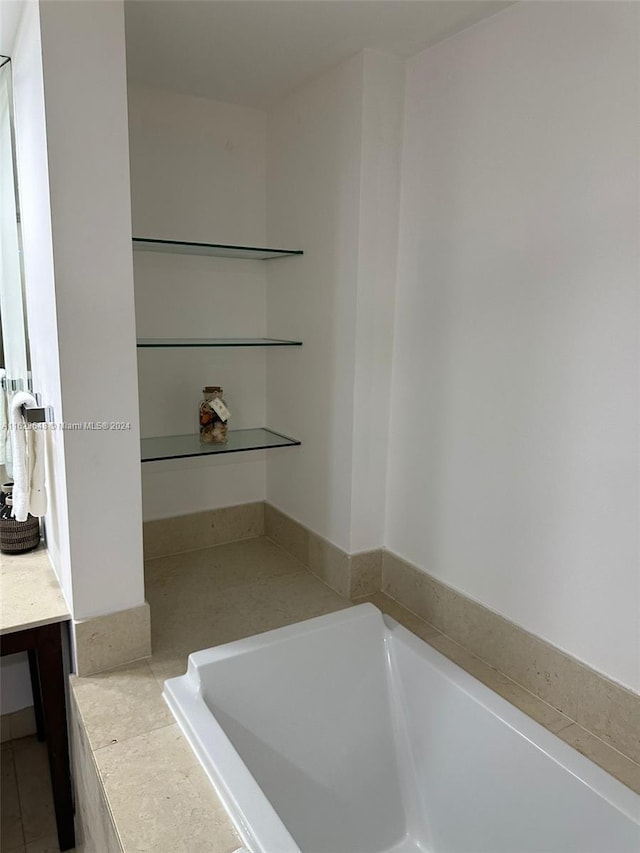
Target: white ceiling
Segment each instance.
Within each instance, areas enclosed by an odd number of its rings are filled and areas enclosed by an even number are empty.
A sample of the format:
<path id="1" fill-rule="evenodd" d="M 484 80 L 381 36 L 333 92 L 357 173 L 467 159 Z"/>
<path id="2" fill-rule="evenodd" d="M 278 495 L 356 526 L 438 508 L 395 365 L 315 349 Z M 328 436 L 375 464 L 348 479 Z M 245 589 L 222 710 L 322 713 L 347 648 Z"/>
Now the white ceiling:
<path id="1" fill-rule="evenodd" d="M 249 106 L 266 106 L 296 88 L 310 78 L 365 48 L 379 49 L 406 58 L 511 4 L 497 0 L 126 0 L 127 61 L 129 79 L 166 89 Z"/>

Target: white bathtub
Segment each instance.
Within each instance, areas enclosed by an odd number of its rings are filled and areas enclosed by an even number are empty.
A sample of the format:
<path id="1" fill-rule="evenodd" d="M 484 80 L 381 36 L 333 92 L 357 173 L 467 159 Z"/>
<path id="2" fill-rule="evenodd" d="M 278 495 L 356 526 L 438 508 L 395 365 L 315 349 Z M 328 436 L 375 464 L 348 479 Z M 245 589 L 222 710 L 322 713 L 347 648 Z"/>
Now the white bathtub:
<path id="1" fill-rule="evenodd" d="M 186 675 L 165 682 L 164 696 L 235 823 L 244 844 L 254 853 L 501 853 L 636 853 L 640 848 L 640 798 L 617 781 L 371 605 L 367 604 L 191 655 Z"/>

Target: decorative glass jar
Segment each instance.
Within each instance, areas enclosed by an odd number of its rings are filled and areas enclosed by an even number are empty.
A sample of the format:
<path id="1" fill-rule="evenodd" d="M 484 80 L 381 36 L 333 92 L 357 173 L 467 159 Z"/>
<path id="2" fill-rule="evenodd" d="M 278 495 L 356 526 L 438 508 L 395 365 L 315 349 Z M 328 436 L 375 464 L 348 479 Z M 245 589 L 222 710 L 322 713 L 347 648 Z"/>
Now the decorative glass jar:
<path id="1" fill-rule="evenodd" d="M 218 386 L 205 386 L 203 390 L 203 399 L 199 406 L 199 424 L 200 442 L 205 443 L 217 443 L 222 444 L 227 442 L 229 410 L 227 408 L 223 399 L 223 389 Z"/>

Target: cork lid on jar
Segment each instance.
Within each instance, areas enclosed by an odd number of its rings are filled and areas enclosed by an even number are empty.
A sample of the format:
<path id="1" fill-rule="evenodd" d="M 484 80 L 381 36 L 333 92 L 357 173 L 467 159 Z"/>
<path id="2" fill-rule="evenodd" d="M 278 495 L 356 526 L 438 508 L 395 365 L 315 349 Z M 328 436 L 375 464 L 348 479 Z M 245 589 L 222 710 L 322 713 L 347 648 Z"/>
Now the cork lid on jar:
<path id="1" fill-rule="evenodd" d="M 221 393 L 223 389 L 219 386 L 205 386 L 203 389 L 203 393 Z"/>

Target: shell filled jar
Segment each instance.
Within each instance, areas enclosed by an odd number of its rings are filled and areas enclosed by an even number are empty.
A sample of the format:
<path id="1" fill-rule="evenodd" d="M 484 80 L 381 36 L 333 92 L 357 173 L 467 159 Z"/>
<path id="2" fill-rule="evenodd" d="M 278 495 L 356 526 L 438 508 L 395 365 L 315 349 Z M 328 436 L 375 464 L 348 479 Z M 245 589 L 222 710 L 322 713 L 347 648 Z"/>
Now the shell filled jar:
<path id="1" fill-rule="evenodd" d="M 210 444 L 223 444 L 227 442 L 228 432 L 228 422 L 230 413 L 223 399 L 223 389 L 219 386 L 204 386 L 203 391 L 203 398 L 199 406 L 199 426 L 200 442 Z"/>

